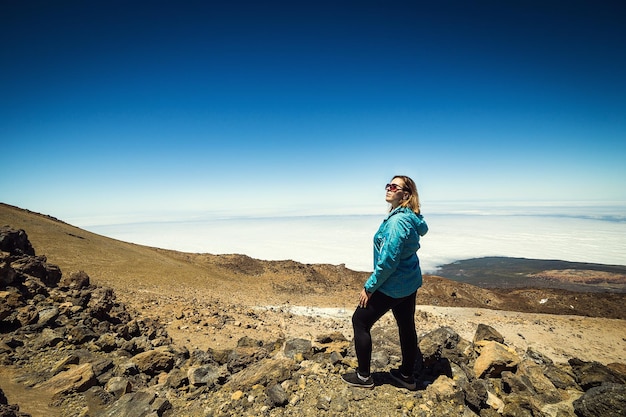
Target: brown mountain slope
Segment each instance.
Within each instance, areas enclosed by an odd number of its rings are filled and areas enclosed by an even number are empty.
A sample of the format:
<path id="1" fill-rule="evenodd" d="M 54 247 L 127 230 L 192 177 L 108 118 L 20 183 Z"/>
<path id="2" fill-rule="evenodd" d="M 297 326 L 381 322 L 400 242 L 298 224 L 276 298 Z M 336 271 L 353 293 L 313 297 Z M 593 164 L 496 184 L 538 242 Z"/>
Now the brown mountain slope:
<path id="1" fill-rule="evenodd" d="M 156 292 L 189 291 L 199 290 L 218 298 L 236 295 L 246 303 L 278 303 L 310 301 L 309 304 L 323 303 L 322 298 L 330 292 L 334 294 L 350 288 L 362 280 L 363 274 L 349 270 L 341 266 L 323 265 L 306 265 L 291 261 L 259 261 L 243 255 L 217 255 L 184 253 L 128 243 L 91 233 L 48 216 L 0 203 L 0 224 L 25 230 L 37 254 L 46 256 L 49 262 L 59 266 L 65 274 L 81 270 L 87 272 L 95 284 L 112 287 L 118 291 L 121 298 L 128 298 L 128 291 Z"/>
<path id="2" fill-rule="evenodd" d="M 185 253 L 131 244 L 94 234 L 47 216 L 0 203 L 0 225 L 6 225 L 25 230 L 37 253 L 46 255 L 50 263 L 58 265 L 65 274 L 81 270 L 87 272 L 95 284 L 113 287 L 123 301 L 140 309 L 146 309 L 149 304 L 160 302 L 152 298 L 164 294 L 175 295 L 183 300 L 206 299 L 249 306 L 286 304 L 325 307 L 353 308 L 358 290 L 367 278 L 368 273 L 349 270 L 342 266 L 301 264 L 293 261 L 261 261 L 242 255 L 218 255 Z M 418 294 L 418 304 L 440 306 L 487 308 L 501 310 L 555 314 L 565 314 L 626 319 L 626 294 L 582 293 L 551 289 L 520 289 L 512 290 L 486 289 L 434 276 L 426 276 L 424 284 Z"/>

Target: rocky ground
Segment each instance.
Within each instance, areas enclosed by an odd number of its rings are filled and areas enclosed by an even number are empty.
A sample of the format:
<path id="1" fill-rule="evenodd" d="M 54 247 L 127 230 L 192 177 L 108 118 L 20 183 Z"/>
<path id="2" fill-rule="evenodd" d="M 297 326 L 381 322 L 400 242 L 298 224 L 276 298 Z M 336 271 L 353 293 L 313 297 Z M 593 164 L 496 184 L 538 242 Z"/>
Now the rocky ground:
<path id="1" fill-rule="evenodd" d="M 623 319 L 562 314 L 586 308 L 569 293 L 530 293 L 522 304 L 559 309 L 561 315 L 476 308 L 476 304 L 495 308 L 508 303 L 505 295 L 459 286 L 434 278 L 427 280 L 416 317 L 424 360 L 415 366 L 420 389 L 414 392 L 398 388 L 386 373 L 400 361 L 394 320 L 386 315 L 373 329 L 375 344 L 373 363 L 375 390 L 352 389 L 342 383 L 339 376 L 355 367 L 350 318 L 363 274 L 341 271 L 347 277 L 340 285 L 325 278 L 330 266 L 297 266 L 290 279 L 253 285 L 245 278 L 228 293 L 209 287 L 162 288 L 135 282 L 118 283 L 114 291 L 93 284 L 86 273 L 65 273 L 29 251 L 26 236 L 6 228 L 0 263 L 1 387 L 7 398 L 0 397 L 1 415 L 66 416 L 218 416 L 234 415 L 303 416 L 333 415 L 494 416 L 568 416 L 623 415 L 626 408 L 626 327 Z M 260 281 L 267 268 L 278 268 L 242 256 L 209 259 L 231 269 L 232 279 L 257 275 Z M 618 300 L 609 310 L 620 309 Z"/>

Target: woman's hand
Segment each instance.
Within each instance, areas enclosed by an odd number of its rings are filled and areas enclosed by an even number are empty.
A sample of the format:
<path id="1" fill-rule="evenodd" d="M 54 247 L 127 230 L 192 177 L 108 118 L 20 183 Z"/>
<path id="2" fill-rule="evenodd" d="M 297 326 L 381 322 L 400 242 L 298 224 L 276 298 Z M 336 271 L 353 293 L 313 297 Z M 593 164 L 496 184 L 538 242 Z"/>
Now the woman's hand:
<path id="1" fill-rule="evenodd" d="M 371 297 L 371 293 L 369 293 L 364 289 L 361 290 L 359 297 L 359 302 L 358 306 L 362 308 L 366 308 L 367 305 L 370 297 Z"/>

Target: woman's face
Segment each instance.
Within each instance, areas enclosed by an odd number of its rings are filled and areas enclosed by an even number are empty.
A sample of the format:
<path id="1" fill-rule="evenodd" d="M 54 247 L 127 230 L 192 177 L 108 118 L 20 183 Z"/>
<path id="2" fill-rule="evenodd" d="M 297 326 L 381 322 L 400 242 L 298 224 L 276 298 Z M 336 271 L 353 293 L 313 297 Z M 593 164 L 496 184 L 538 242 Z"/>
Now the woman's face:
<path id="1" fill-rule="evenodd" d="M 408 192 L 405 189 L 405 184 L 403 180 L 399 178 L 394 178 L 390 183 L 386 185 L 386 202 L 391 204 L 392 208 L 398 207 L 403 200 L 408 196 Z"/>

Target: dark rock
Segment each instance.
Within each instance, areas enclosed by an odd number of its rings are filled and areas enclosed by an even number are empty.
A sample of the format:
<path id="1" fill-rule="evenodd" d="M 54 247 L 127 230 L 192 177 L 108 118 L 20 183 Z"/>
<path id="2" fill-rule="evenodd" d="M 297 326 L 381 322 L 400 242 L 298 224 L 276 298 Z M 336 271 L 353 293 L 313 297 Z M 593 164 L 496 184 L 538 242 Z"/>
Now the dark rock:
<path id="1" fill-rule="evenodd" d="M 254 339 L 247 336 L 244 336 L 238 340 L 237 345 L 239 347 L 259 347 L 263 346 L 263 342 L 259 340 Z"/>
<path id="2" fill-rule="evenodd" d="M 33 300 L 38 296 L 43 296 L 44 298 L 49 296 L 48 288 L 40 279 L 32 277 L 25 277 L 20 288 L 26 298 L 33 299 Z"/>
<path id="3" fill-rule="evenodd" d="M 0 226 L 0 251 L 8 252 L 12 255 L 24 255 L 35 256 L 35 252 L 24 230 L 16 230 L 8 226 Z"/>
<path id="4" fill-rule="evenodd" d="M 573 371 L 577 381 L 581 388 L 586 391 L 593 387 L 600 385 L 607 382 L 621 384 L 626 384 L 626 377 L 602 364 L 597 362 L 587 362 L 574 358 L 568 361 Z"/>
<path id="5" fill-rule="evenodd" d="M 189 384 L 189 380 L 188 375 L 179 368 L 176 368 L 169 372 L 166 381 L 167 385 L 172 388 L 176 389 L 180 388 Z"/>
<path id="6" fill-rule="evenodd" d="M 6 344 L 8 346 L 13 349 L 20 346 L 23 346 L 24 344 L 21 340 L 17 339 L 14 335 L 9 335 L 7 336 L 2 338 L 2 342 Z"/>
<path id="7" fill-rule="evenodd" d="M 573 405 L 577 416 L 582 417 L 621 417 L 626 416 L 626 385 L 622 384 L 606 383 L 605 384 L 591 388 L 582 396 L 573 402 Z"/>
<path id="8" fill-rule="evenodd" d="M 59 315 L 59 309 L 54 306 L 47 306 L 38 311 L 38 320 L 37 324 L 40 326 L 47 326 L 53 323 Z"/>
<path id="9" fill-rule="evenodd" d="M 41 332 L 33 341 L 33 348 L 37 350 L 51 347 L 55 346 L 64 340 L 63 334 L 57 329 L 43 328 Z"/>
<path id="10" fill-rule="evenodd" d="M 128 379 L 123 377 L 113 377 L 106 382 L 105 389 L 116 398 L 120 398 L 123 395 L 130 392 L 132 388 L 132 385 Z"/>
<path id="11" fill-rule="evenodd" d="M 155 412 L 157 416 L 162 416 L 165 411 L 171 407 L 168 401 L 158 397 L 156 393 L 143 390 L 133 393 L 125 394 L 118 400 L 100 414 L 100 417 L 130 417 L 147 416 Z"/>
<path id="12" fill-rule="evenodd" d="M 110 358 L 104 357 L 104 358 L 97 356 L 93 357 L 88 360 L 92 365 L 93 370 L 95 375 L 97 376 L 99 380 L 101 379 L 109 380 L 106 378 L 101 378 L 104 376 L 108 376 L 108 372 L 114 370 L 115 366 L 114 362 Z"/>
<path id="13" fill-rule="evenodd" d="M 226 365 L 230 373 L 235 373 L 240 371 L 268 356 L 268 352 L 262 348 L 242 348 L 238 347 L 230 351 Z"/>
<path id="14" fill-rule="evenodd" d="M 192 367 L 188 370 L 187 375 L 190 384 L 196 386 L 203 385 L 207 385 L 210 389 L 217 384 L 219 380 L 221 373 L 220 369 L 214 365 L 202 365 Z"/>
<path id="15" fill-rule="evenodd" d="M 346 337 L 340 332 L 332 332 L 334 333 L 320 335 L 315 338 L 316 342 L 323 344 L 327 344 L 335 342 L 343 342 L 347 341 Z"/>
<path id="16" fill-rule="evenodd" d="M 26 413 L 23 413 L 19 411 L 19 405 L 0 404 L 0 417 L 31 417 L 31 415 Z"/>
<path id="17" fill-rule="evenodd" d="M 329 360 L 333 365 L 334 365 L 342 361 L 343 360 L 343 356 L 340 352 L 334 351 L 330 353 Z"/>
<path id="18" fill-rule="evenodd" d="M 528 347 L 526 353 L 526 358 L 527 358 L 540 365 L 553 365 L 553 361 L 542 353 L 535 350 L 531 347 Z"/>
<path id="19" fill-rule="evenodd" d="M 541 416 L 540 411 L 534 408 L 529 397 L 520 395 L 512 395 L 507 397 L 507 401 L 502 412 L 501 417 L 530 417 Z"/>
<path id="20" fill-rule="evenodd" d="M 433 359 L 441 358 L 443 349 L 452 349 L 456 347 L 460 339 L 459 335 L 452 329 L 448 327 L 441 327 L 426 334 L 419 339 L 419 347 L 426 362 Z"/>
<path id="21" fill-rule="evenodd" d="M 121 349 L 125 350 L 133 355 L 150 350 L 154 347 L 148 338 L 144 336 L 138 336 L 131 339 L 127 341 L 121 343 Z"/>
<path id="22" fill-rule="evenodd" d="M 9 289 L 9 290 L 0 292 L 0 320 L 4 320 L 9 317 L 16 312 L 16 310 L 25 305 L 24 299 L 22 295 L 15 289 Z"/>
<path id="23" fill-rule="evenodd" d="M 37 309 L 33 305 L 29 305 L 19 309 L 16 317 L 22 326 L 25 326 L 36 323 L 38 321 L 39 317 Z"/>
<path id="24" fill-rule="evenodd" d="M 565 390 L 569 389 L 580 390 L 575 377 L 572 372 L 571 367 L 566 368 L 562 366 L 558 365 L 550 365 L 544 367 L 543 370 L 545 375 L 552 383 L 556 388 L 560 389 Z"/>
<path id="25" fill-rule="evenodd" d="M 474 379 L 465 389 L 465 400 L 466 402 L 474 412 L 479 412 L 479 410 L 487 407 L 488 389 L 488 384 L 485 380 L 479 379 Z"/>
<path id="26" fill-rule="evenodd" d="M 126 376 L 133 376 L 139 374 L 139 371 L 137 365 L 133 362 L 129 360 L 130 361 L 123 362 L 117 365 L 117 369 L 116 373 L 119 375 Z"/>
<path id="27" fill-rule="evenodd" d="M 45 256 L 39 256 L 35 257 L 22 257 L 11 263 L 11 267 L 20 273 L 28 276 L 40 279 L 46 287 L 56 287 L 62 276 L 60 269 L 55 265 L 48 264 Z"/>
<path id="28" fill-rule="evenodd" d="M 87 390 L 84 395 L 90 414 L 96 415 L 110 405 L 115 401 L 115 396 L 98 385 Z"/>
<path id="29" fill-rule="evenodd" d="M 481 341 L 495 341 L 502 344 L 504 343 L 504 339 L 502 335 L 496 330 L 492 327 L 488 325 L 480 323 L 477 327 L 473 340 L 474 342 Z"/>
<path id="30" fill-rule="evenodd" d="M 502 382 L 505 392 L 510 393 L 517 394 L 536 395 L 536 392 L 527 378 L 519 376 L 509 371 L 503 371 L 501 374 L 501 378 Z"/>
<path id="31" fill-rule="evenodd" d="M 69 329 L 68 334 L 68 341 L 76 345 L 80 345 L 98 338 L 98 335 L 89 327 L 85 325 L 81 324 Z"/>
<path id="32" fill-rule="evenodd" d="M 111 352 L 120 347 L 121 347 L 121 340 L 119 340 L 115 334 L 111 333 L 105 333 L 100 336 L 95 342 L 95 343 L 102 351 L 107 352 Z"/>
<path id="33" fill-rule="evenodd" d="M 224 358 L 220 355 L 216 355 L 215 351 L 212 350 L 208 351 L 204 351 L 197 349 L 192 351 L 189 357 L 189 365 L 201 365 L 210 364 L 214 362 L 217 362 L 224 365 L 227 361 L 229 350 L 222 352 L 226 352 Z M 222 361 L 216 360 L 216 356 L 221 359 L 223 359 Z"/>
<path id="34" fill-rule="evenodd" d="M 309 359 L 312 355 L 312 344 L 310 340 L 298 338 L 294 338 L 286 341 L 284 349 L 284 354 L 289 358 L 295 359 L 300 354 L 302 359 Z"/>
<path id="35" fill-rule="evenodd" d="M 288 401 L 288 397 L 283 387 L 279 384 L 275 384 L 267 389 L 267 393 L 268 401 L 269 405 L 273 407 L 282 406 L 286 405 Z"/>
<path id="36" fill-rule="evenodd" d="M 0 252 L 0 288 L 4 288 L 9 285 L 14 283 L 18 274 L 17 273 L 14 268 L 12 268 L 9 262 L 2 257 Z"/>
<path id="37" fill-rule="evenodd" d="M 96 288 L 91 292 L 91 296 L 87 304 L 91 316 L 100 320 L 107 320 L 109 317 L 109 313 L 115 304 L 113 290 L 109 288 Z"/>
<path id="38" fill-rule="evenodd" d="M 90 279 L 88 275 L 83 271 L 73 273 L 68 276 L 62 278 L 59 282 L 59 287 L 65 287 L 71 289 L 76 289 L 81 290 L 79 289 L 87 288 L 90 284 Z"/>

